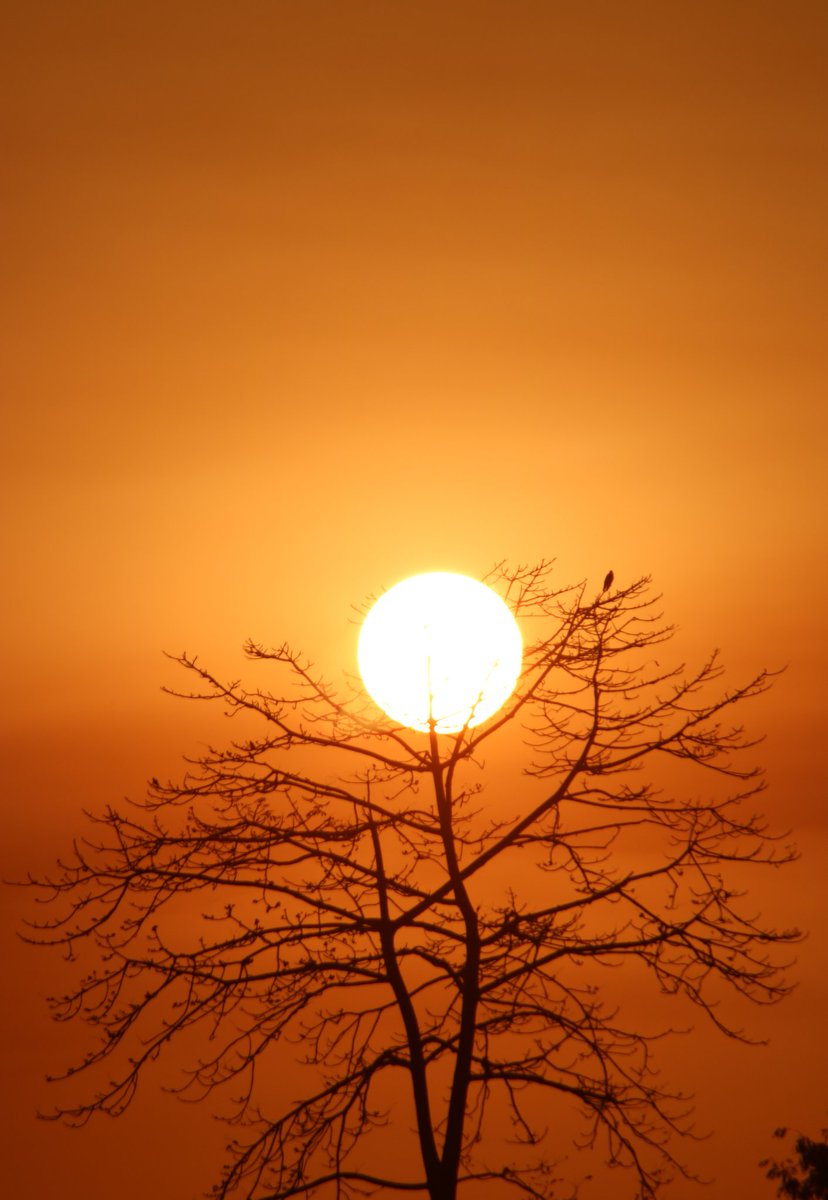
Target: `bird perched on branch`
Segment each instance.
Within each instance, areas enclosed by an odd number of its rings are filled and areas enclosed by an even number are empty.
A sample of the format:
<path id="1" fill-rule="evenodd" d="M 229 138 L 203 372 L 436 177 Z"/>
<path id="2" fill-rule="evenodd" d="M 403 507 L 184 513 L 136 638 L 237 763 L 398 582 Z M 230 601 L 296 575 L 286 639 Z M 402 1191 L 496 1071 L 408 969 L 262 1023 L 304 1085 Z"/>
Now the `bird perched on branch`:
<path id="1" fill-rule="evenodd" d="M 607 591 L 611 586 L 614 580 L 614 571 L 611 569 L 605 577 L 602 588 L 602 593 Z"/>

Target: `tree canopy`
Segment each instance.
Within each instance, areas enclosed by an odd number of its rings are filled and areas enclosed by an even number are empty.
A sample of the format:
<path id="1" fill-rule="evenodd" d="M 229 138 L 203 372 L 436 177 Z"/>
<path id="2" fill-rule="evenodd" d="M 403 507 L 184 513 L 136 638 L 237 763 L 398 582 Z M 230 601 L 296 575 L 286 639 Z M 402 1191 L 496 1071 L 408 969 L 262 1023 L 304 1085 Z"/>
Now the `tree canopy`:
<path id="1" fill-rule="evenodd" d="M 759 1165 L 766 1168 L 766 1178 L 777 1182 L 777 1195 L 792 1200 L 828 1200 L 828 1130 L 823 1130 L 821 1140 L 817 1141 L 803 1134 L 797 1134 L 794 1144 L 794 1156 L 790 1155 L 780 1162 L 770 1159 L 763 1160 Z M 775 1131 L 775 1137 L 785 1138 L 789 1131 L 783 1127 Z"/>

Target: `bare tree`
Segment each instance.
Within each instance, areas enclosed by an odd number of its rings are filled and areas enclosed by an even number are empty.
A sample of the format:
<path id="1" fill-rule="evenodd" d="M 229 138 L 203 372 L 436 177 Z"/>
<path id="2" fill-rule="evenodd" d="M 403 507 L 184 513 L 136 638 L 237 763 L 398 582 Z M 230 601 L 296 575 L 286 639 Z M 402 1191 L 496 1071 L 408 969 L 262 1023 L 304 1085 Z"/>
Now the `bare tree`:
<path id="1" fill-rule="evenodd" d="M 715 655 L 693 672 L 660 666 L 655 656 L 673 631 L 663 624 L 646 579 L 590 599 L 584 585 L 556 589 L 546 563 L 532 569 L 498 567 L 487 580 L 505 596 L 529 638 L 518 688 L 497 717 L 455 735 L 415 734 L 382 717 L 352 681 L 336 691 L 293 651 L 247 644 L 247 655 L 274 668 L 273 692 L 222 682 L 186 653 L 177 660 L 196 682 L 187 696 L 215 700 L 241 721 L 243 736 L 192 761 L 183 783 L 152 781 L 146 799 L 124 810 L 108 809 L 53 880 L 36 883 L 57 906 L 54 918 L 33 926 L 32 940 L 93 949 L 92 968 L 68 994 L 52 1001 L 58 1018 L 85 1018 L 101 1037 L 81 1066 L 94 1083 L 86 1100 L 59 1110 L 73 1123 L 125 1110 L 148 1063 L 198 1030 L 200 1053 L 180 1086 L 189 1098 L 221 1093 L 221 1112 L 241 1130 L 214 1196 L 274 1200 L 403 1192 L 450 1200 L 458 1195 L 559 1197 L 561 1147 L 546 1128 L 563 1106 L 577 1108 L 591 1153 L 632 1169 L 632 1186 L 645 1198 L 678 1168 L 671 1135 L 687 1130 L 685 1101 L 662 1087 L 650 1061 L 654 1036 L 620 1015 L 612 1001 L 615 965 L 650 979 L 658 992 L 685 997 L 729 1036 L 745 1036 L 722 1017 L 718 1003 L 727 990 L 766 1004 L 787 990 L 773 949 L 797 935 L 762 926 L 726 877 L 732 867 L 789 862 L 793 852 L 773 838 L 751 807 L 763 784 L 757 768 L 736 758 L 750 743 L 731 716 L 770 684 L 767 672 L 724 692 Z M 526 745 L 523 780 L 481 799 L 481 754 L 518 728 Z M 391 1119 L 399 1130 L 412 1125 L 414 1153 L 389 1169 L 376 1132 Z M 307 1065 L 282 1088 L 274 1072 L 298 1057 Z"/>

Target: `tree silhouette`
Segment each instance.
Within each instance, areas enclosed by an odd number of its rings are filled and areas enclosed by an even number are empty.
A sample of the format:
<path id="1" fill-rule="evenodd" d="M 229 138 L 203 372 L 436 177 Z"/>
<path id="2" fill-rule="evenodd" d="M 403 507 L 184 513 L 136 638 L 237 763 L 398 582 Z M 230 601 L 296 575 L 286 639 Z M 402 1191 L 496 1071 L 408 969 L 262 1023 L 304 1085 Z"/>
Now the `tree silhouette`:
<path id="1" fill-rule="evenodd" d="M 770 1159 L 762 1160 L 760 1166 L 767 1168 L 766 1177 L 777 1182 L 777 1195 L 795 1200 L 828 1200 L 828 1130 L 822 1130 L 822 1141 L 816 1141 L 802 1134 L 797 1135 L 794 1143 L 795 1159 L 790 1156 L 780 1163 Z M 787 1137 L 788 1129 L 780 1128 L 774 1131 L 777 1138 Z"/>
<path id="2" fill-rule="evenodd" d="M 617 965 L 651 980 L 657 992 L 686 998 L 729 1036 L 744 1037 L 719 1011 L 727 990 L 763 1004 L 787 991 L 773 948 L 797 935 L 761 926 L 725 874 L 735 864 L 782 864 L 792 857 L 750 807 L 763 785 L 757 767 L 738 764 L 736 752 L 752 744 L 730 717 L 770 685 L 768 672 L 723 692 L 716 655 L 692 673 L 659 665 L 654 653 L 670 638 L 645 579 L 589 600 L 584 586 L 554 588 L 548 563 L 531 568 L 496 568 L 487 581 L 505 596 L 529 640 L 517 690 L 496 718 L 455 735 L 415 734 L 383 718 L 352 680 L 344 698 L 291 649 L 246 645 L 247 656 L 273 670 L 273 692 L 222 682 L 186 653 L 177 660 L 194 680 L 194 691 L 174 693 L 216 701 L 241 723 L 241 737 L 192 761 L 182 783 L 152 781 L 146 798 L 124 810 L 108 809 L 52 880 L 33 881 L 57 907 L 52 918 L 33 925 L 30 939 L 90 952 L 91 967 L 67 994 L 52 1001 L 58 1019 L 83 1018 L 101 1037 L 79 1068 L 89 1080 L 88 1097 L 55 1113 L 75 1123 L 126 1109 L 148 1064 L 180 1043 L 195 1057 L 179 1088 L 190 1099 L 220 1094 L 222 1114 L 240 1129 L 214 1196 L 262 1200 L 409 1193 L 450 1200 L 458 1194 L 561 1196 L 557 1159 L 565 1153 L 547 1128 L 573 1105 L 582 1118 L 583 1146 L 632 1171 L 636 1193 L 646 1198 L 677 1168 L 670 1135 L 687 1130 L 687 1103 L 661 1085 L 651 1062 L 653 1035 L 611 1005 Z M 482 800 L 481 754 L 519 729 L 526 747 L 522 781 L 502 781 Z M 380 1131 L 392 1119 L 397 1131 L 393 1158 Z M 709 796 L 699 799 L 695 776 L 707 776 Z M 411 1125 L 413 1153 L 397 1150 Z"/>

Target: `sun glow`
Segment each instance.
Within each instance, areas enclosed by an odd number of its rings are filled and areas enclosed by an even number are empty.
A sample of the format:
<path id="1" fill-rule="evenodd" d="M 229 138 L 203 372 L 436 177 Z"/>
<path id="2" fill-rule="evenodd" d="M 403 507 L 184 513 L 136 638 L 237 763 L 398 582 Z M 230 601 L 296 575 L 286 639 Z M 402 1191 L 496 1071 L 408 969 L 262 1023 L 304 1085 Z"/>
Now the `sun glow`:
<path id="1" fill-rule="evenodd" d="M 506 604 L 491 588 L 465 576 L 441 572 L 414 576 L 394 586 L 374 604 L 363 623 L 358 646 L 359 671 L 371 697 L 394 721 L 411 728 L 428 732 L 433 721 L 437 733 L 449 733 L 482 723 L 503 705 L 513 690 L 521 668 L 522 642 L 516 622 Z"/>

